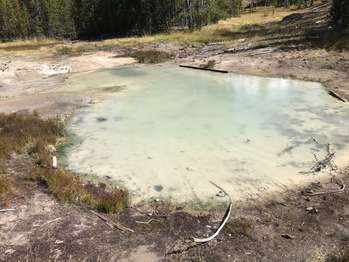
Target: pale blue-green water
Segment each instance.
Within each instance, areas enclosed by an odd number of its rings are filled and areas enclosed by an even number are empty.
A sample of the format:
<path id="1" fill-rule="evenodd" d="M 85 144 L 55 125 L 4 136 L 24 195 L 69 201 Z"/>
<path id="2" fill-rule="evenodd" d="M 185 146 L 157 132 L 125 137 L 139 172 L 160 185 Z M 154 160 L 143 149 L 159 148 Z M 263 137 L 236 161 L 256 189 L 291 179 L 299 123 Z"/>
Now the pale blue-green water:
<path id="1" fill-rule="evenodd" d="M 71 77 L 66 88 L 72 90 L 105 90 L 115 86 L 124 86 L 123 92 L 110 94 L 99 102 L 81 110 L 74 116 L 69 127 L 71 132 L 78 138 L 76 143 L 67 150 L 67 167 L 73 171 L 110 178 L 121 183 L 131 191 L 135 202 L 153 197 L 164 197 L 179 202 L 191 200 L 206 200 L 215 195 L 216 190 L 208 181 L 213 181 L 228 190 L 235 199 L 243 199 L 252 195 L 260 194 L 309 181 L 314 178 L 299 172 L 308 170 L 312 165 L 314 151 L 320 157 L 324 155 L 326 143 L 332 143 L 332 149 L 337 151 L 337 162 L 344 165 L 347 161 L 349 138 L 349 109 L 347 105 L 329 96 L 321 85 L 317 83 L 231 74 L 220 74 L 196 71 L 174 67 L 130 67 L 126 68 L 100 71 Z M 324 145 L 317 145 L 312 138 Z"/>

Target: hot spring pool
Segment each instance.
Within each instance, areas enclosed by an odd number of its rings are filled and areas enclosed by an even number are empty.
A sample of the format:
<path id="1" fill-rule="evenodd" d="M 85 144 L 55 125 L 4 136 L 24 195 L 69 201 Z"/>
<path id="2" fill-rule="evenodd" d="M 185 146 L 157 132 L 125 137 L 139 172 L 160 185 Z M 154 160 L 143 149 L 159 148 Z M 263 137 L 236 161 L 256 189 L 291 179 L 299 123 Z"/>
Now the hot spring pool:
<path id="1" fill-rule="evenodd" d="M 313 163 L 313 153 L 324 155 L 325 143 L 331 143 L 332 149 L 337 151 L 337 164 L 348 163 L 349 127 L 349 109 L 347 105 L 330 96 L 319 83 L 231 74 L 210 73 L 172 67 L 128 67 L 72 76 L 68 81 L 66 90 L 99 90 L 104 91 L 123 86 L 122 92 L 111 94 L 100 102 L 78 111 L 70 122 L 69 129 L 74 138 L 72 145 L 67 148 L 65 154 L 67 168 L 76 172 L 109 179 L 126 187 L 132 192 L 132 200 L 135 202 L 152 198 L 167 198 L 179 203 L 194 200 L 206 201 L 215 196 L 217 190 L 208 181 L 213 181 L 227 190 L 235 201 L 312 180 L 314 176 L 299 173 L 310 169 Z M 320 142 L 320 145 L 314 143 L 313 138 Z"/>

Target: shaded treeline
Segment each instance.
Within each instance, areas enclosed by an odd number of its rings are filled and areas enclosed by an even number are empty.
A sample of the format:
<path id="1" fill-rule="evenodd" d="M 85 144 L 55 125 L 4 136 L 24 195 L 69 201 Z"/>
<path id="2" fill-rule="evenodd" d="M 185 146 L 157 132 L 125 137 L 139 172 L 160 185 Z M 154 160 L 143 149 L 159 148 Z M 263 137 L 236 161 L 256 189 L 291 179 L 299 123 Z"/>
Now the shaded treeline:
<path id="1" fill-rule="evenodd" d="M 344 33 L 349 35 L 349 0 L 334 0 L 333 3 L 332 14 L 336 30 Z"/>
<path id="2" fill-rule="evenodd" d="M 313 4 L 314 0 L 251 0 L 247 1 L 239 0 L 0 0 L 0 40 L 9 40 L 18 38 L 49 37 L 78 39 L 85 38 L 106 38 L 115 36 L 138 35 L 167 31 L 172 28 L 193 30 L 227 17 L 240 15 L 243 4 L 250 3 L 250 8 L 256 5 L 277 6 L 287 6 L 291 5 L 308 6 Z M 334 0 L 334 6 L 332 11 L 336 27 L 341 30 L 348 27 L 348 0 Z"/>
<path id="3" fill-rule="evenodd" d="M 1 39 L 25 38 L 43 36 L 49 37 L 76 38 L 96 38 L 100 37 L 149 34 L 168 30 L 172 27 L 194 29 L 230 16 L 240 14 L 241 0 L 0 0 L 0 35 Z"/>

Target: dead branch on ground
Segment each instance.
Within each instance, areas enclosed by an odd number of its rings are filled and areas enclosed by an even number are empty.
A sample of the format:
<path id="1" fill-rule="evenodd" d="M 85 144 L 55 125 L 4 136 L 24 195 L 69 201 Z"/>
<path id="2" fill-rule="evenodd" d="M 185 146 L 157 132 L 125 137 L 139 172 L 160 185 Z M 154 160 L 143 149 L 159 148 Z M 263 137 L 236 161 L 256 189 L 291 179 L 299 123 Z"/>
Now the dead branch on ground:
<path id="1" fill-rule="evenodd" d="M 319 159 L 319 158 L 314 152 L 313 155 L 314 155 L 315 163 L 310 169 L 310 171 L 306 172 L 300 172 L 304 174 L 311 173 L 315 174 L 322 171 L 328 168 L 331 176 L 331 179 L 332 183 L 335 179 L 336 180 L 335 184 L 339 185 L 339 189 L 334 189 L 325 191 L 315 192 L 303 192 L 303 195 L 308 196 L 316 196 L 328 194 L 341 193 L 345 191 L 346 187 L 346 186 L 343 181 L 343 180 L 336 176 L 336 172 L 338 171 L 338 168 L 334 161 L 335 157 L 335 152 L 332 152 L 330 143 L 329 145 L 328 143 L 326 149 L 327 154 L 326 155 L 323 159 Z M 320 145 L 320 143 L 314 138 L 311 139 L 317 144 Z"/>
<path id="2" fill-rule="evenodd" d="M 310 174 L 310 173 L 314 174 L 322 171 L 328 168 L 330 168 L 330 172 L 335 171 L 338 169 L 335 163 L 334 162 L 335 155 L 336 153 L 331 151 L 330 144 L 328 144 L 327 147 L 327 154 L 323 159 L 319 159 L 319 158 L 314 152 L 313 155 L 315 160 L 315 164 L 311 167 L 309 171 L 301 172 L 299 173 L 306 174 Z M 314 143 L 315 141 L 318 145 L 318 143 L 314 138 Z"/>
<path id="3" fill-rule="evenodd" d="M 159 222 L 159 220 L 157 219 L 151 219 L 147 221 L 134 221 L 138 224 L 144 224 L 148 225 L 152 222 L 157 221 L 155 222 Z"/>
<path id="4" fill-rule="evenodd" d="M 113 229 L 116 228 L 122 231 L 128 231 L 132 233 L 134 233 L 134 230 L 131 229 L 124 226 L 120 224 L 109 220 L 109 219 L 102 215 L 92 210 L 89 211 L 99 218 L 104 222 L 111 228 Z"/>
<path id="5" fill-rule="evenodd" d="M 346 186 L 342 180 L 343 179 L 337 178 L 336 179 L 338 180 L 337 183 L 340 187 L 339 189 L 330 190 L 326 191 L 316 192 L 312 193 L 314 192 L 308 193 L 309 192 L 304 192 L 303 195 L 308 196 L 316 196 L 329 194 L 340 193 L 344 192 L 346 188 Z"/>
<path id="6" fill-rule="evenodd" d="M 228 220 L 230 216 L 232 208 L 232 201 L 230 196 L 224 189 L 212 182 L 210 183 L 212 184 L 223 192 L 229 199 L 229 206 L 227 210 L 219 227 L 214 234 L 207 238 L 193 238 L 194 242 L 199 243 L 205 243 L 210 241 L 217 237 L 220 232 L 224 227 Z"/>
<path id="7" fill-rule="evenodd" d="M 5 212 L 16 211 L 16 209 L 1 209 L 0 212 Z"/>

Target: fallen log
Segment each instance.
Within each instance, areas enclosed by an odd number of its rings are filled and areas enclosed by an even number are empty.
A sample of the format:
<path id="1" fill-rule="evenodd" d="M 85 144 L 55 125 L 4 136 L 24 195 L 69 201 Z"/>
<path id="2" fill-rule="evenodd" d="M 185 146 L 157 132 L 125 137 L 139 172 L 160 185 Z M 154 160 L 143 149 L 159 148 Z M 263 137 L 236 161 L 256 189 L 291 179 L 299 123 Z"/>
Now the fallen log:
<path id="1" fill-rule="evenodd" d="M 343 98 L 335 92 L 331 90 L 329 90 L 328 93 L 330 95 L 335 98 L 336 98 L 341 101 L 343 102 L 347 102 L 346 99 Z"/>
<path id="2" fill-rule="evenodd" d="M 208 71 L 220 73 L 225 73 L 225 74 L 229 73 L 228 71 L 224 70 L 212 69 L 200 67 L 187 65 L 179 65 L 179 67 L 192 69 L 199 70 Z"/>
<path id="3" fill-rule="evenodd" d="M 16 211 L 16 209 L 1 209 L 0 212 L 5 212 Z"/>

